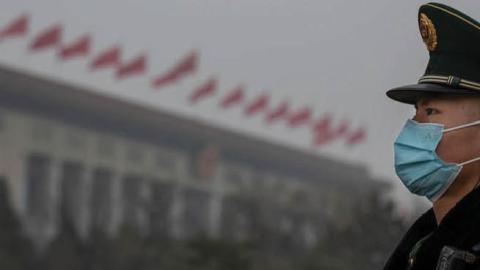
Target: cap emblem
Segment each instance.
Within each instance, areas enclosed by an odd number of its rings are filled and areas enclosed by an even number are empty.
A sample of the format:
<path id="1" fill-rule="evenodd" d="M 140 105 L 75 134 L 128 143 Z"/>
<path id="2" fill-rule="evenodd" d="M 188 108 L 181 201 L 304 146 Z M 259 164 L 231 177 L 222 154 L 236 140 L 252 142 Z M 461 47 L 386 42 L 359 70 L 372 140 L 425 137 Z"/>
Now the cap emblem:
<path id="1" fill-rule="evenodd" d="M 434 51 L 437 46 L 437 35 L 435 27 L 431 20 L 428 17 L 428 16 L 421 12 L 419 20 L 419 25 L 421 36 L 429 51 Z"/>

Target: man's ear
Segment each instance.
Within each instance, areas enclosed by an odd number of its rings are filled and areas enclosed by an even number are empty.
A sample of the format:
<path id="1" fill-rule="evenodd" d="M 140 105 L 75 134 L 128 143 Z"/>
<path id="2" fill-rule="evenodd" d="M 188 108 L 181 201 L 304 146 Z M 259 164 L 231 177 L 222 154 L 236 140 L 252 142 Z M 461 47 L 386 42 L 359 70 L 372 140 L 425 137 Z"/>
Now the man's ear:
<path id="1" fill-rule="evenodd" d="M 468 107 L 468 113 L 469 115 L 472 119 L 472 121 L 480 120 L 480 97 L 471 97 L 473 98 L 469 99 L 469 103 L 465 105 L 469 106 Z"/>

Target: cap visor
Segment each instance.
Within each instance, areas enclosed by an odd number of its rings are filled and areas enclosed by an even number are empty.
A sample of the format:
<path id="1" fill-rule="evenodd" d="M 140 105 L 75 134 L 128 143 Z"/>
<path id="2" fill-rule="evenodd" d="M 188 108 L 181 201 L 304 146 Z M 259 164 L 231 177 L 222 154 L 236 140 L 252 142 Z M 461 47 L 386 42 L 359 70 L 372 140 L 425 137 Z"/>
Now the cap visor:
<path id="1" fill-rule="evenodd" d="M 397 101 L 410 104 L 415 104 L 420 98 L 425 97 L 430 97 L 433 95 L 442 94 L 465 95 L 480 95 L 480 91 L 473 90 L 469 89 L 459 88 L 454 88 L 440 84 L 426 83 L 421 84 L 409 85 L 396 88 L 386 91 L 386 95 L 390 98 Z"/>

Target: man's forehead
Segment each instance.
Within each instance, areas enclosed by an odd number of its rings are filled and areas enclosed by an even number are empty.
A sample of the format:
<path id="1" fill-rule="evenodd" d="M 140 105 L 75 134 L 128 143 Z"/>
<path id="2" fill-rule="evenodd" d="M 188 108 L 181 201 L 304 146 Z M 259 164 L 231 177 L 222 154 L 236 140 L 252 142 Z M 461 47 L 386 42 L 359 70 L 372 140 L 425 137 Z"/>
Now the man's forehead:
<path id="1" fill-rule="evenodd" d="M 432 102 L 437 101 L 449 99 L 449 96 L 452 98 L 451 95 L 444 95 L 437 93 L 424 93 L 426 94 L 419 95 L 416 100 L 414 104 L 415 106 L 424 105 L 428 104 Z"/>
<path id="2" fill-rule="evenodd" d="M 418 97 L 416 101 L 415 106 L 434 104 L 440 102 L 444 103 L 445 104 L 453 104 L 451 105 L 462 103 L 469 101 L 473 101 L 480 102 L 480 98 L 475 96 L 470 96 L 453 94 L 439 93 L 429 93 Z"/>

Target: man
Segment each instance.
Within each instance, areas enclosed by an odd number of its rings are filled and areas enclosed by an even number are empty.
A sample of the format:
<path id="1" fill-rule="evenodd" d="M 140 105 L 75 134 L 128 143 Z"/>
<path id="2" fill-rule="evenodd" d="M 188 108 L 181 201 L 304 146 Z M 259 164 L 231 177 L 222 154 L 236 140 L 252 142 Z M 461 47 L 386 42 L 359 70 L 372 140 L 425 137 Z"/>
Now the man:
<path id="1" fill-rule="evenodd" d="M 408 231 L 387 262 L 384 270 L 399 269 L 480 269 L 480 259 L 476 259 L 480 252 L 480 187 L 480 140 L 480 23 L 453 8 L 437 3 L 430 3 L 420 7 L 418 15 L 420 33 L 430 55 L 430 59 L 424 75 L 420 79 L 418 84 L 396 88 L 388 91 L 387 96 L 397 101 L 414 105 L 416 109 L 415 117 L 408 120 L 394 143 L 395 169 L 400 179 L 412 193 L 426 197 L 433 203 L 433 207 L 419 218 Z"/>

